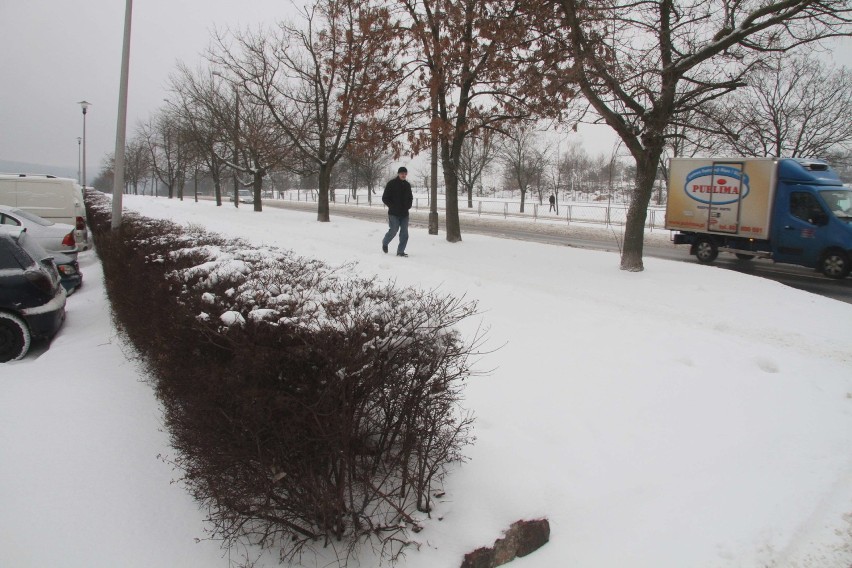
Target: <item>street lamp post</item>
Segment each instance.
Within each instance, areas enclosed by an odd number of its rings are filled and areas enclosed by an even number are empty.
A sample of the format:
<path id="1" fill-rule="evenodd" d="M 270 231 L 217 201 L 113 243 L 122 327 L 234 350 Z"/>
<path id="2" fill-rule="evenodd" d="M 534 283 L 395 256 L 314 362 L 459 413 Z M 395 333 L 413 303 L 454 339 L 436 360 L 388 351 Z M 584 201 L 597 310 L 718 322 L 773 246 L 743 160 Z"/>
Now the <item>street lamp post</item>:
<path id="1" fill-rule="evenodd" d="M 81 172 L 81 143 L 82 139 L 81 137 L 77 137 L 78 145 L 78 183 L 82 183 Z"/>
<path id="2" fill-rule="evenodd" d="M 82 107 L 83 121 L 82 152 L 82 182 L 81 184 L 85 189 L 87 180 L 86 175 L 86 120 L 87 110 L 92 104 L 84 100 L 77 103 Z"/>
<path id="3" fill-rule="evenodd" d="M 122 221 L 122 197 L 124 189 L 125 171 L 125 153 L 126 123 L 130 40 L 132 16 L 132 0 L 126 0 L 123 42 L 116 134 L 115 151 L 115 168 L 113 186 L 113 197 L 111 227 L 113 231 L 120 229 Z"/>

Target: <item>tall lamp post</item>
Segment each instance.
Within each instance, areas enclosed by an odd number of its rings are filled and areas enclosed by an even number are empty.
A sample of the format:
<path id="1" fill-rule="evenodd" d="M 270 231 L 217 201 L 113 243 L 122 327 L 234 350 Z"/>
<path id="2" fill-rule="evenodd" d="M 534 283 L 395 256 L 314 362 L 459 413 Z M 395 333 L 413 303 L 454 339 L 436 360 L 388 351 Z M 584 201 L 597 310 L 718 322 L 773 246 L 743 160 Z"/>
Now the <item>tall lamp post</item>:
<path id="1" fill-rule="evenodd" d="M 82 182 L 81 184 L 85 189 L 86 185 L 86 120 L 87 110 L 92 104 L 84 100 L 77 103 L 82 107 L 83 121 L 82 152 Z"/>
<path id="2" fill-rule="evenodd" d="M 81 143 L 82 139 L 81 137 L 77 137 L 78 145 L 78 183 L 82 183 L 81 172 Z"/>
<path id="3" fill-rule="evenodd" d="M 115 172 L 113 186 L 113 195 L 111 229 L 115 231 L 120 229 L 122 222 L 122 197 L 124 188 L 125 172 L 125 147 L 129 65 L 130 41 L 132 14 L 132 0 L 126 0 L 123 43 L 120 81 L 115 149 Z"/>

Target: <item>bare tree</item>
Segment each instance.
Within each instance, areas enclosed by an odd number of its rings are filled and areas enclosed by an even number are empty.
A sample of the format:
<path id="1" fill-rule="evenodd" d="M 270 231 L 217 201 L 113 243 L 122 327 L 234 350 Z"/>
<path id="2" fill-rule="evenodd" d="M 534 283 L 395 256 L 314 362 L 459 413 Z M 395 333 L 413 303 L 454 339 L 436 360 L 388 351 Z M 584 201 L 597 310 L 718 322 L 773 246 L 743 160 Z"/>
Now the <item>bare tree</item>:
<path id="1" fill-rule="evenodd" d="M 531 188 L 537 195 L 539 204 L 544 203 L 544 191 L 547 186 L 548 180 L 547 171 L 552 162 L 549 148 L 537 146 L 532 148 L 529 157 L 530 160 L 527 167 Z"/>
<path id="2" fill-rule="evenodd" d="M 350 145 L 347 151 L 347 158 L 355 178 L 366 185 L 368 203 L 372 203 L 372 198 L 376 193 L 376 186 L 381 183 L 382 177 L 391 163 L 392 157 L 382 145 L 366 145 L 358 143 Z M 353 198 L 357 196 L 353 192 Z"/>
<path id="3" fill-rule="evenodd" d="M 133 187 L 133 193 L 138 195 L 138 185 L 149 176 L 151 172 L 151 167 L 150 154 L 144 141 L 138 137 L 133 137 L 126 146 L 125 155 L 125 182 L 128 188 Z"/>
<path id="4" fill-rule="evenodd" d="M 684 119 L 686 113 L 745 85 L 757 62 L 769 52 L 782 52 L 820 39 L 850 33 L 850 0 L 718 0 L 685 3 L 672 0 L 613 1 L 593 0 L 531 0 L 526 4 L 530 12 L 541 16 L 541 29 L 550 32 L 540 51 L 564 62 L 566 80 L 580 89 L 599 118 L 615 130 L 636 163 L 636 190 L 628 214 L 620 268 L 629 271 L 643 271 L 642 257 L 645 221 L 659 162 L 673 127 Z M 554 25 L 554 14 L 558 14 L 558 27 Z"/>
<path id="5" fill-rule="evenodd" d="M 229 151 L 219 155 L 220 159 L 237 172 L 238 179 L 242 173 L 243 177 L 239 182 L 239 186 L 252 188 L 254 211 L 262 212 L 262 192 L 263 180 L 267 173 L 278 167 L 291 167 L 294 162 L 292 158 L 292 148 L 286 135 L 267 105 L 251 97 L 240 97 L 241 90 L 236 88 L 219 89 L 219 95 L 226 101 L 218 108 L 227 108 L 238 109 L 238 121 L 226 121 L 226 129 L 235 146 L 234 154 L 235 158 L 229 158 Z M 239 197 L 235 193 L 235 200 L 239 202 Z"/>
<path id="6" fill-rule="evenodd" d="M 852 148 L 852 76 L 847 69 L 826 66 L 812 55 L 774 55 L 766 64 L 747 77 L 748 87 L 741 89 L 712 105 L 709 115 L 717 139 L 737 154 L 748 156 L 815 157 L 829 158 Z"/>
<path id="7" fill-rule="evenodd" d="M 265 106 L 302 163 L 319 175 L 318 221 L 329 221 L 329 189 L 333 169 L 344 155 L 360 126 L 368 124 L 371 130 L 387 139 L 393 139 L 393 125 L 388 122 L 402 102 L 398 94 L 398 83 L 403 80 L 396 63 L 398 34 L 389 10 L 369 5 L 365 0 L 322 0 L 302 13 L 304 27 L 281 23 L 273 32 L 245 32 L 233 34 L 236 49 L 229 46 L 223 36 L 218 37 L 218 51 L 210 55 L 213 62 L 226 68 L 238 78 L 242 89 L 253 103 Z"/>
<path id="8" fill-rule="evenodd" d="M 848 185 L 852 183 L 852 150 L 847 150 L 833 158 L 833 166 L 844 183 Z"/>
<path id="9" fill-rule="evenodd" d="M 573 196 L 582 190 L 586 171 L 590 162 L 590 158 L 585 150 L 579 142 L 575 142 L 568 145 L 567 149 L 560 157 L 558 162 L 559 176 L 566 189 L 571 191 Z"/>
<path id="10" fill-rule="evenodd" d="M 487 130 L 478 135 L 470 136 L 466 138 L 459 156 L 458 169 L 458 177 L 461 187 L 467 194 L 468 209 L 473 207 L 472 199 L 474 187 L 477 183 L 481 183 L 482 177 L 489 166 L 497 157 L 498 149 L 494 134 Z"/>
<path id="11" fill-rule="evenodd" d="M 507 178 L 511 179 L 514 185 L 519 188 L 521 197 L 520 208 L 522 214 L 525 210 L 526 194 L 532 187 L 537 178 L 535 170 L 537 159 L 541 154 L 536 146 L 537 134 L 534 123 L 522 122 L 514 125 L 507 130 L 501 145 L 500 159 L 503 164 Z"/>
<path id="12" fill-rule="evenodd" d="M 112 154 L 108 154 L 102 159 L 101 168 L 98 174 L 91 183 L 92 187 L 104 193 L 110 193 L 113 191 L 114 173 L 114 157 Z"/>
<path id="13" fill-rule="evenodd" d="M 167 109 L 161 109 L 146 123 L 142 124 L 139 128 L 139 133 L 147 148 L 151 159 L 152 174 L 167 186 L 169 199 L 175 198 L 175 190 L 178 189 L 178 196 L 182 198 L 182 185 L 180 181 L 183 175 L 183 163 L 181 159 L 179 132 L 176 120 L 169 113 Z"/>
<path id="14" fill-rule="evenodd" d="M 431 115 L 429 131 L 410 134 L 410 141 L 416 152 L 437 140 L 446 188 L 446 239 L 451 242 L 461 241 L 458 211 L 459 164 L 465 138 L 487 129 L 500 130 L 504 123 L 527 118 L 536 113 L 550 114 L 560 107 L 564 108 L 570 90 L 555 91 L 553 87 L 556 83 L 544 63 L 530 60 L 531 29 L 521 11 L 521 1 L 483 0 L 396 0 L 409 15 L 410 34 L 413 38 L 414 64 L 421 72 L 418 78 L 421 88 L 416 98 Z"/>
<path id="15" fill-rule="evenodd" d="M 226 108 L 226 99 L 219 95 L 219 89 L 210 72 L 206 70 L 193 71 L 184 65 L 179 63 L 177 72 L 170 77 L 171 89 L 177 97 L 176 107 L 186 139 L 204 170 L 212 177 L 214 184 L 214 192 L 217 206 L 222 206 L 222 177 L 226 167 L 226 160 L 221 157 L 225 155 L 233 133 L 231 116 L 235 107 Z"/>

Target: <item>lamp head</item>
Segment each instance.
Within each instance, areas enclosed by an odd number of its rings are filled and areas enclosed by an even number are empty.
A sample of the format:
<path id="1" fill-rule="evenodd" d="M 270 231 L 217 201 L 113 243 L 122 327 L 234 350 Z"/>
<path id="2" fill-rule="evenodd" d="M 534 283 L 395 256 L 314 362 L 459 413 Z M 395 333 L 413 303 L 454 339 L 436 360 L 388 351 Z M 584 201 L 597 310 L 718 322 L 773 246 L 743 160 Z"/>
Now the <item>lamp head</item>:
<path id="1" fill-rule="evenodd" d="M 91 105 L 92 104 L 87 101 L 83 100 L 78 102 L 82 108 L 82 110 L 83 114 L 87 114 L 87 110 Z"/>

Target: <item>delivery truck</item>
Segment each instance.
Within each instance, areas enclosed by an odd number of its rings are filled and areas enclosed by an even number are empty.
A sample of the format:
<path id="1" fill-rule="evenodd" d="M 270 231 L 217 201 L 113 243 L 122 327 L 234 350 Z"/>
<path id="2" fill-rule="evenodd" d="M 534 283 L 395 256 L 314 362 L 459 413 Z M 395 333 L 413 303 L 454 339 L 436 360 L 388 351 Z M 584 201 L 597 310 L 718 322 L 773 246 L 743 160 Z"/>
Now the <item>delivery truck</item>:
<path id="1" fill-rule="evenodd" d="M 845 278 L 850 272 L 852 257 L 852 189 L 844 186 L 836 173 L 827 163 L 817 160 L 766 158 L 675 158 L 670 161 L 666 229 L 673 231 L 673 243 L 690 245 L 690 251 L 701 263 L 713 263 L 719 252 L 734 253 L 739 259 L 748 260 L 756 257 L 813 268 L 832 278 Z"/>

